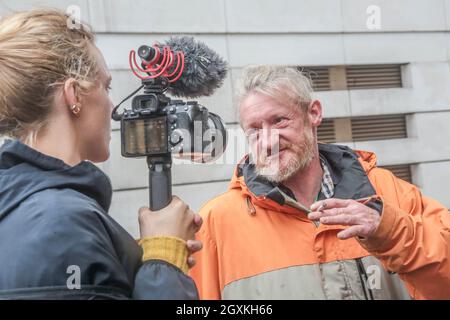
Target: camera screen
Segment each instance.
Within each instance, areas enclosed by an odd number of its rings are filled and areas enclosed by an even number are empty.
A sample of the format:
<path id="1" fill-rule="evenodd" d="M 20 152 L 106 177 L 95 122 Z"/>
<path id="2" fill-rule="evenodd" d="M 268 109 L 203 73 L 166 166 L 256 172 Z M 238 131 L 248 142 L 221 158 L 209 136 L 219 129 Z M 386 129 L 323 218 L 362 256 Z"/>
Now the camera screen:
<path id="1" fill-rule="evenodd" d="M 166 117 L 155 117 L 157 118 L 135 119 L 127 119 L 122 122 L 122 132 L 123 136 L 122 139 L 123 143 L 122 148 L 122 152 L 124 156 L 135 157 L 150 155 L 155 154 L 160 154 L 168 152 L 168 139 L 167 132 Z"/>

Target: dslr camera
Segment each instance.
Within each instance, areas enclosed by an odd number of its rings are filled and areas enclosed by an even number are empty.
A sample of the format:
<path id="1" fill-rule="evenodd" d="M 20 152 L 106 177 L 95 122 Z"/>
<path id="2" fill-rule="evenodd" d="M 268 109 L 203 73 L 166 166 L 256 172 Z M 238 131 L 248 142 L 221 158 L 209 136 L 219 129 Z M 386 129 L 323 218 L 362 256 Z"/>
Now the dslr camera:
<path id="1" fill-rule="evenodd" d="M 172 52 L 168 47 L 161 48 L 156 45 L 152 47 L 143 45 L 138 50 L 138 54 L 142 61 L 141 66 L 137 65 L 134 50 L 130 52 L 130 66 L 135 75 L 142 79 L 142 85 L 114 108 L 111 119 L 121 122 L 121 152 L 124 157 L 146 157 L 149 170 L 149 186 L 150 208 L 157 211 L 169 204 L 172 198 L 171 183 L 171 176 L 172 156 L 179 158 L 201 163 L 213 161 L 222 155 L 226 148 L 227 142 L 227 132 L 223 122 L 219 116 L 210 112 L 196 101 L 173 100 L 165 94 L 178 81 L 183 81 L 182 76 L 184 69 L 184 52 Z M 133 96 L 130 108 L 125 108 L 121 114 L 117 111 L 121 104 Z M 147 75 L 143 76 L 136 72 L 135 68 Z M 134 95 L 142 89 L 144 94 Z"/>

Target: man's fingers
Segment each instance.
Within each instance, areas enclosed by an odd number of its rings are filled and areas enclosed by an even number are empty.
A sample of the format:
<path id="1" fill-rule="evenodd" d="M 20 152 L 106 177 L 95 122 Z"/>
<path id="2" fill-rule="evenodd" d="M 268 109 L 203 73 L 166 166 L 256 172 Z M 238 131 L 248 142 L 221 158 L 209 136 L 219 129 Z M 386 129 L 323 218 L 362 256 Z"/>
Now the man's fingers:
<path id="1" fill-rule="evenodd" d="M 320 223 L 328 225 L 346 225 L 344 226 L 351 225 L 357 225 L 361 223 L 361 216 L 359 215 L 343 214 L 339 215 L 321 217 L 320 219 Z"/>
<path id="2" fill-rule="evenodd" d="M 188 240 L 187 243 L 187 247 L 189 251 L 191 254 L 196 252 L 202 249 L 202 242 L 198 240 Z"/>
<path id="3" fill-rule="evenodd" d="M 314 203 L 310 206 L 311 211 L 320 211 L 325 209 L 340 208 L 348 206 L 351 200 L 345 199 L 330 198 L 330 199 L 321 200 Z"/>
<path id="4" fill-rule="evenodd" d="M 363 236 L 363 233 L 365 229 L 364 226 L 358 225 L 354 225 L 356 226 L 352 226 L 338 233 L 337 236 L 339 239 L 344 240 L 357 236 Z"/>
<path id="5" fill-rule="evenodd" d="M 323 217 L 330 216 L 332 216 L 344 214 L 348 214 L 351 213 L 347 211 L 346 208 L 335 208 L 327 210 L 310 212 L 307 217 L 311 220 L 318 220 Z"/>

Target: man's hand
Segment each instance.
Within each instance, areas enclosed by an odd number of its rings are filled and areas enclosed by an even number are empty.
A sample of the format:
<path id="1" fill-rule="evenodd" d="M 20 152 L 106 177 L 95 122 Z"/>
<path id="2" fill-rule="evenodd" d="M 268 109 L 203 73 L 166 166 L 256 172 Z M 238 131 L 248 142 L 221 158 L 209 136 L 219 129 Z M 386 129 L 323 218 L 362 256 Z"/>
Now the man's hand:
<path id="1" fill-rule="evenodd" d="M 376 232 L 381 220 L 381 216 L 377 211 L 363 204 L 351 199 L 346 200 L 331 198 L 324 200 L 314 203 L 310 208 L 312 212 L 308 214 L 308 219 L 315 221 L 317 220 L 326 225 L 338 225 L 351 226 L 337 234 L 338 238 L 342 240 L 357 236 L 363 238 L 368 238 Z"/>

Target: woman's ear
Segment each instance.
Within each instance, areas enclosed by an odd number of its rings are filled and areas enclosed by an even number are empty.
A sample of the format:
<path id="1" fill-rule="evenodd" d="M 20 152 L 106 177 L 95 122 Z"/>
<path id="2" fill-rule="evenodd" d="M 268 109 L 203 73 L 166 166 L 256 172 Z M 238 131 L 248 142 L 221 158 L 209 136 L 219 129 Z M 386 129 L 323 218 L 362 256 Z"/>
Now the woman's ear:
<path id="1" fill-rule="evenodd" d="M 66 103 L 66 105 L 70 107 L 75 105 L 79 105 L 80 102 L 78 98 L 78 81 L 73 78 L 69 78 L 64 82 L 63 93 L 64 99 Z"/>
<path id="2" fill-rule="evenodd" d="M 310 121 L 310 123 L 313 127 L 317 127 L 321 124 L 322 120 L 322 108 L 321 104 L 319 100 L 313 100 L 310 104 L 308 108 L 308 117 Z"/>

